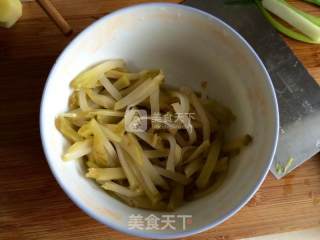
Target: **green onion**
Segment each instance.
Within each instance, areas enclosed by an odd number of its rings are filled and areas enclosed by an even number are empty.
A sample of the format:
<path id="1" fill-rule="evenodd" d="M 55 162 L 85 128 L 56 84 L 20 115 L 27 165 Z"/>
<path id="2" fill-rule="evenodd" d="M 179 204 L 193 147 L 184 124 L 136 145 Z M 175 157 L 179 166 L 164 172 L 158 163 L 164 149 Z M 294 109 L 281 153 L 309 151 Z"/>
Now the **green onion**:
<path id="1" fill-rule="evenodd" d="M 291 7 L 292 8 L 296 10 L 294 11 L 296 11 L 301 15 L 308 19 L 310 21 L 318 26 L 320 26 L 320 17 L 312 15 L 301 10 L 297 8 Z"/>
<path id="2" fill-rule="evenodd" d="M 315 16 L 296 8 L 289 4 L 284 0 L 229 0 L 224 3 L 230 5 L 249 4 L 255 2 L 258 7 L 264 16 L 276 30 L 289 37 L 298 41 L 314 44 L 320 44 L 320 17 Z M 298 32 L 284 25 L 274 17 L 266 10 L 268 10 L 282 19 L 286 21 L 301 32 Z M 320 0 L 304 0 L 304 1 L 318 5 L 320 5 Z"/>
<path id="3" fill-rule="evenodd" d="M 286 164 L 284 168 L 284 173 L 288 173 L 287 172 L 291 166 L 293 162 L 294 159 L 292 157 L 290 158 L 289 159 Z"/>
<path id="4" fill-rule="evenodd" d="M 287 27 L 282 24 L 277 20 L 264 8 L 259 0 L 255 0 L 256 3 L 258 7 L 261 11 L 262 13 L 271 24 L 274 28 L 283 34 L 293 39 L 304 42 L 309 43 L 315 44 L 319 44 L 320 42 L 320 41 L 315 41 L 311 39 L 303 34 L 297 32 Z"/>
<path id="5" fill-rule="evenodd" d="M 274 14 L 281 18 L 300 31 L 306 35 L 310 38 L 315 41 L 320 41 L 320 28 L 315 24 L 313 22 L 306 18 L 302 15 L 294 8 L 289 5 L 286 1 L 282 0 L 263 0 L 262 5 L 268 10 Z"/>
<path id="6" fill-rule="evenodd" d="M 277 174 L 282 175 L 286 174 L 291 166 L 294 160 L 292 157 L 290 157 L 287 162 L 285 166 L 283 166 L 279 163 L 276 163 L 276 170 Z"/>

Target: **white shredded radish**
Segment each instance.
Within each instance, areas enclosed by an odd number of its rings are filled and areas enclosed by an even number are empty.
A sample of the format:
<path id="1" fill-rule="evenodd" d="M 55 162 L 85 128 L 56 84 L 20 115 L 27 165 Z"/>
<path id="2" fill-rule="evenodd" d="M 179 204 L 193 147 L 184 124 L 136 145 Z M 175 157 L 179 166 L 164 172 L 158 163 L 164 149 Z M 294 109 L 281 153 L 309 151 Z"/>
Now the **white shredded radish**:
<path id="1" fill-rule="evenodd" d="M 172 91 L 171 94 L 176 97 L 180 99 L 179 100 L 181 105 L 181 112 L 184 113 L 189 113 L 190 109 L 190 102 L 187 96 L 186 95 L 176 91 Z"/>
<path id="2" fill-rule="evenodd" d="M 188 178 L 192 176 L 195 173 L 200 170 L 203 164 L 201 161 L 193 161 L 191 162 L 186 166 L 184 170 L 185 174 Z"/>
<path id="3" fill-rule="evenodd" d="M 143 181 L 147 187 L 146 191 L 150 191 L 150 200 L 154 202 L 156 202 L 158 200 L 160 193 L 158 189 L 157 189 L 155 185 L 152 181 L 150 176 L 145 173 L 142 169 L 138 169 L 142 177 Z"/>
<path id="4" fill-rule="evenodd" d="M 156 171 L 150 161 L 145 155 L 141 146 L 137 139 L 132 134 L 128 134 L 129 138 L 130 139 L 132 144 L 135 144 L 138 150 L 142 155 L 143 160 L 143 164 L 141 166 L 142 169 L 144 169 L 145 173 L 148 174 L 155 184 L 161 186 L 165 189 L 168 189 L 168 185 L 167 184 L 163 179 Z"/>
<path id="5" fill-rule="evenodd" d="M 160 150 L 144 150 L 144 153 L 149 159 L 158 158 L 168 157 L 169 151 L 169 149 L 164 149 Z"/>
<path id="6" fill-rule="evenodd" d="M 147 143 L 154 148 L 158 150 L 161 150 L 163 148 L 160 142 L 158 142 L 162 140 L 159 139 L 158 141 L 154 142 L 154 137 L 153 139 L 154 134 L 151 134 L 147 132 L 134 132 L 135 135 Z"/>
<path id="7" fill-rule="evenodd" d="M 87 139 L 87 140 L 77 142 L 70 146 L 66 153 L 63 155 L 63 159 L 66 160 L 77 159 L 82 157 L 90 153 L 92 149 L 92 143 L 91 139 Z"/>
<path id="8" fill-rule="evenodd" d="M 89 111 L 90 109 L 87 99 L 86 94 L 83 90 L 80 90 L 78 93 L 79 101 L 79 105 L 81 110 L 84 111 Z"/>
<path id="9" fill-rule="evenodd" d="M 113 108 L 114 104 L 115 104 L 115 100 L 111 97 L 106 95 L 102 95 L 97 93 L 91 89 L 88 89 L 86 92 L 91 100 L 96 104 L 97 104 L 105 108 Z"/>
<path id="10" fill-rule="evenodd" d="M 120 136 L 115 133 L 110 129 L 106 126 L 101 126 L 103 131 L 108 139 L 115 142 L 121 142 L 121 136 Z"/>
<path id="11" fill-rule="evenodd" d="M 174 172 L 175 170 L 175 163 L 177 162 L 176 158 L 177 156 L 176 152 L 176 148 L 177 144 L 175 139 L 172 135 L 167 133 L 163 133 L 162 135 L 161 133 L 161 137 L 169 141 L 170 146 L 169 155 L 167 160 L 166 169 L 171 171 Z"/>
<path id="12" fill-rule="evenodd" d="M 158 74 L 155 78 L 147 80 L 140 85 L 135 89 L 127 95 L 116 102 L 114 107 L 116 111 L 117 110 L 121 109 L 129 105 L 139 99 L 144 99 L 148 97 L 158 88 L 160 83 L 162 82 L 164 78 L 163 74 Z"/>
<path id="13" fill-rule="evenodd" d="M 115 60 L 111 60 L 105 61 L 91 68 L 86 71 L 79 74 L 71 83 L 72 88 L 77 89 L 85 89 L 97 87 L 98 83 L 97 85 L 98 80 L 104 76 L 105 72 L 117 68 L 123 68 L 125 64 L 123 60 L 119 59 L 113 59 Z"/>
<path id="14" fill-rule="evenodd" d="M 153 202 L 157 201 L 158 200 L 159 192 L 149 176 L 144 173 L 144 172 L 140 167 L 132 158 L 127 152 L 123 152 L 125 153 L 125 157 L 128 159 L 128 163 L 129 165 L 133 171 L 139 182 L 139 183 L 144 190 L 149 199 Z"/>
<path id="15" fill-rule="evenodd" d="M 210 142 L 207 140 L 205 141 L 203 141 L 201 145 L 198 147 L 196 149 L 189 157 L 189 158 L 186 159 L 185 163 L 191 162 L 192 161 L 199 157 L 201 154 L 208 150 L 209 146 L 210 146 Z"/>
<path id="16" fill-rule="evenodd" d="M 99 168 L 95 167 L 93 168 L 89 168 L 88 170 L 88 174 L 87 172 L 86 177 L 95 179 L 100 182 L 113 180 L 126 179 L 126 176 L 122 168 L 121 167 L 113 168 Z"/>
<path id="17" fill-rule="evenodd" d="M 123 72 L 115 70 L 111 70 L 107 72 L 106 73 L 105 75 L 109 78 L 118 79 L 124 76 L 128 78 L 128 80 L 135 80 L 139 78 L 140 76 L 140 74 L 138 73 L 131 73 Z"/>
<path id="18" fill-rule="evenodd" d="M 165 189 L 169 189 L 168 185 L 165 181 L 155 169 L 155 166 L 153 166 L 148 158 L 144 154 L 144 161 L 145 159 L 144 166 L 142 168 L 144 169 L 146 173 L 150 173 L 149 175 L 151 179 L 155 184 L 156 185 L 161 186 Z"/>
<path id="19" fill-rule="evenodd" d="M 68 118 L 73 118 L 77 117 L 77 113 L 71 112 L 66 112 L 68 113 L 64 113 L 60 114 L 61 117 Z"/>
<path id="20" fill-rule="evenodd" d="M 202 130 L 203 138 L 204 141 L 209 140 L 210 138 L 211 129 L 209 120 L 207 116 L 206 112 L 197 96 L 193 93 L 191 89 L 188 90 L 190 94 L 191 103 L 194 107 L 194 108 L 198 115 L 203 126 Z"/>
<path id="21" fill-rule="evenodd" d="M 181 162 L 182 158 L 182 148 L 177 144 L 176 143 L 175 150 L 175 165 L 177 165 Z"/>
<path id="22" fill-rule="evenodd" d="M 141 193 L 139 192 L 128 189 L 128 188 L 116 183 L 115 183 L 111 181 L 104 183 L 101 187 L 106 190 L 112 191 L 123 195 L 129 197 L 136 197 L 141 195 Z"/>
<path id="23" fill-rule="evenodd" d="M 110 80 L 104 76 L 100 80 L 101 83 L 104 87 L 114 99 L 119 100 L 123 97 L 122 96 L 120 92 L 118 91 L 116 87 L 114 87 Z"/>
<path id="24" fill-rule="evenodd" d="M 129 85 L 130 87 L 130 80 L 125 75 L 115 81 L 114 83 L 113 81 L 113 86 L 120 91 L 120 90 L 128 87 Z"/>
<path id="25" fill-rule="evenodd" d="M 119 161 L 127 178 L 131 189 L 134 189 L 138 188 L 139 185 L 134 174 L 127 161 L 129 160 L 125 159 L 125 156 L 123 151 L 119 144 L 115 143 L 114 144 L 114 145 L 116 149 L 119 159 Z"/>
<path id="26" fill-rule="evenodd" d="M 135 99 L 136 100 L 131 103 L 130 104 L 131 107 L 136 106 L 144 102 L 145 100 L 148 96 L 146 97 L 147 96 L 142 96 L 142 97 Z M 151 94 L 152 96 L 152 91 Z"/>
<path id="27" fill-rule="evenodd" d="M 185 129 L 186 129 L 189 136 L 189 138 L 188 145 L 192 145 L 197 139 L 197 136 L 195 130 L 193 126 L 190 118 L 183 112 L 181 104 L 177 103 L 173 103 L 172 106 L 177 114 L 178 114 L 179 119 L 182 123 L 183 124 Z"/>
<path id="28" fill-rule="evenodd" d="M 121 90 L 120 93 L 123 95 L 121 96 L 125 96 L 127 95 L 134 90 L 144 82 L 147 80 L 145 79 L 141 79 L 137 81 L 132 84 L 127 88 Z"/>
<path id="29" fill-rule="evenodd" d="M 104 143 L 104 146 L 110 158 L 109 161 L 110 159 L 110 166 L 114 166 L 118 165 L 117 162 L 117 155 L 115 150 L 113 146 L 110 142 L 110 141 L 106 139 Z"/>
<path id="30" fill-rule="evenodd" d="M 159 92 L 159 87 L 157 87 L 150 96 L 151 115 L 152 117 L 155 113 L 159 113 L 160 111 L 160 101 L 159 96 L 160 90 Z"/>
<path id="31" fill-rule="evenodd" d="M 99 139 L 99 143 L 101 141 L 109 157 L 109 161 L 108 163 L 111 167 L 119 165 L 117 163 L 117 155 L 115 150 L 112 144 L 111 144 L 102 128 L 102 126 L 94 119 L 93 118 L 90 122 L 90 125 L 94 134 L 94 137 L 97 137 Z"/>
<path id="32" fill-rule="evenodd" d="M 94 110 L 91 110 L 89 114 L 97 115 L 106 116 L 122 117 L 124 116 L 124 112 L 111 110 L 105 109 L 98 109 Z"/>
<path id="33" fill-rule="evenodd" d="M 189 180 L 186 176 L 180 173 L 174 172 L 171 171 L 157 166 L 155 166 L 155 168 L 158 172 L 159 174 L 163 176 L 171 179 L 175 181 L 184 185 L 188 184 Z"/>

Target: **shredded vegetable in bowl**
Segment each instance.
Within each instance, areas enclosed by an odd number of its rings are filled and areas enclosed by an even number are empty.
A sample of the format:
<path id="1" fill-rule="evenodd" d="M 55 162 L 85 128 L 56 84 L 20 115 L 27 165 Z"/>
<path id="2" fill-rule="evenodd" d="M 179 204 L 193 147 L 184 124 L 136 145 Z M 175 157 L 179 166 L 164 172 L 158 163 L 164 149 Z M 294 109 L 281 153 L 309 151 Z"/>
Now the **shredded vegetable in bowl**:
<path id="1" fill-rule="evenodd" d="M 245 135 L 228 142 L 224 139 L 225 132 L 236 118 L 229 109 L 215 101 L 208 98 L 206 89 L 207 83 L 202 84 L 202 90 L 200 94 L 187 87 L 179 88 L 169 87 L 164 84 L 165 76 L 161 70 L 145 70 L 135 73 L 129 72 L 123 60 L 110 60 L 101 63 L 81 73 L 70 83 L 73 90 L 69 100 L 69 111 L 58 116 L 56 120 L 56 126 L 63 135 L 70 141 L 71 145 L 63 155 L 63 160 L 82 159 L 86 164 L 87 168 L 85 176 L 93 180 L 107 192 L 118 199 L 133 207 L 160 210 L 174 210 L 185 202 L 214 192 L 222 183 L 227 170 L 230 160 L 252 141 L 252 136 Z"/>

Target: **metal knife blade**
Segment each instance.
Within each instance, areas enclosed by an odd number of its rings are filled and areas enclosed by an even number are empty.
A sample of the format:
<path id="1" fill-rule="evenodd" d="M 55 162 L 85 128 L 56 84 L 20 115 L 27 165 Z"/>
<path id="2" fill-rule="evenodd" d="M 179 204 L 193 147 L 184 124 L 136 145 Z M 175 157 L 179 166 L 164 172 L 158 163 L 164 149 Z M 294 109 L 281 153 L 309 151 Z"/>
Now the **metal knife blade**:
<path id="1" fill-rule="evenodd" d="M 319 152 L 320 148 L 320 88 L 301 63 L 278 34 L 262 15 L 255 5 L 226 5 L 224 0 L 207 1 L 205 0 L 186 0 L 183 4 L 197 8 L 210 13 L 215 16 L 223 20 L 241 34 L 249 43 L 253 47 L 264 63 L 272 79 L 277 95 L 280 113 L 280 124 L 281 126 L 278 146 L 271 170 L 275 177 L 279 179 Z M 277 172 L 276 165 L 285 166 L 289 158 L 293 158 L 293 162 L 286 172 Z"/>

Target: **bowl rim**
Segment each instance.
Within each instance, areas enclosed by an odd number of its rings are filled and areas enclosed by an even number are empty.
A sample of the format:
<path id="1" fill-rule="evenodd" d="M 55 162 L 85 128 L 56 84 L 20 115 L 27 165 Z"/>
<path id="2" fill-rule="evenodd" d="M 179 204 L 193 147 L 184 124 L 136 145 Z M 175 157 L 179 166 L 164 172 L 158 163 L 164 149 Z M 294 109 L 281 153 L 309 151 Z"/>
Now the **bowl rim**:
<path id="1" fill-rule="evenodd" d="M 272 81 L 262 61 L 251 46 L 236 30 L 220 19 L 209 13 L 193 7 L 175 3 L 142 3 L 120 9 L 102 17 L 88 26 L 81 32 L 65 47 L 56 60 L 49 73 L 43 91 L 40 106 L 40 134 L 43 151 L 51 171 L 59 185 L 70 199 L 83 211 L 88 215 L 97 221 L 113 229 L 129 235 L 132 235 L 145 238 L 164 239 L 169 239 L 186 237 L 203 232 L 217 226 L 227 220 L 234 215 L 248 203 L 258 190 L 264 181 L 270 169 L 277 148 L 279 129 L 279 110 L 276 96 Z M 273 131 L 273 142 L 270 153 L 266 158 L 268 160 L 266 168 L 262 172 L 260 177 L 256 184 L 241 201 L 237 206 L 230 210 L 225 215 L 210 223 L 193 230 L 174 233 L 152 233 L 142 230 L 131 230 L 118 224 L 107 218 L 94 213 L 88 206 L 82 204 L 78 199 L 76 194 L 69 190 L 62 178 L 59 178 L 53 165 L 53 161 L 56 161 L 50 155 L 47 149 L 47 145 L 44 127 L 46 125 L 45 120 L 47 118 L 43 114 L 46 103 L 46 94 L 51 77 L 54 75 L 58 63 L 63 60 L 69 48 L 77 43 L 84 36 L 101 23 L 121 14 L 143 7 L 168 7 L 181 9 L 206 16 L 208 20 L 217 23 L 235 36 L 243 44 L 254 57 L 260 67 L 262 72 L 266 77 L 267 90 L 271 95 L 271 101 L 273 106 L 275 127 Z"/>

